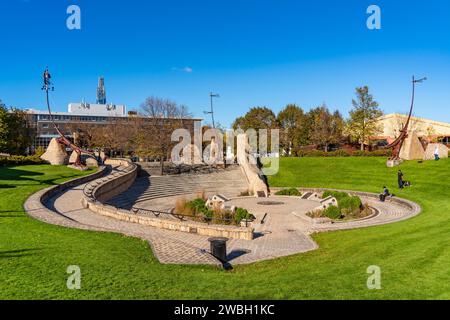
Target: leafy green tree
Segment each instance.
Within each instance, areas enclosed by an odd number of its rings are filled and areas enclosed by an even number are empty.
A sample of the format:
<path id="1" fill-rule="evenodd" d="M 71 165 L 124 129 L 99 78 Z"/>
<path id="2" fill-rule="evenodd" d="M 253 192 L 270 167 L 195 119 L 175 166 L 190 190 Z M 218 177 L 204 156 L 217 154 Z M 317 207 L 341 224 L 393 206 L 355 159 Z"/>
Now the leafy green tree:
<path id="1" fill-rule="evenodd" d="M 6 107 L 0 99 L 0 152 L 6 152 L 7 147 L 8 129 L 8 112 Z"/>
<path id="2" fill-rule="evenodd" d="M 286 154 L 291 154 L 292 149 L 294 149 L 300 145 L 306 144 L 309 136 L 307 123 L 305 114 L 303 109 L 294 104 L 289 104 L 281 111 L 278 113 L 277 120 L 281 130 L 280 143 L 281 148 L 285 151 Z"/>
<path id="3" fill-rule="evenodd" d="M 343 134 L 344 121 L 338 110 L 331 114 L 330 110 L 324 105 L 322 106 L 311 110 L 309 114 L 311 126 L 310 137 L 310 141 L 315 144 L 324 148 L 324 151 L 327 152 L 330 144 L 338 143 L 342 140 Z"/>
<path id="4" fill-rule="evenodd" d="M 277 120 L 276 116 L 272 110 L 266 107 L 255 107 L 250 109 L 244 117 L 237 118 L 233 124 L 233 129 L 241 129 L 245 131 L 249 129 L 253 129 L 257 130 L 262 129 L 274 129 L 278 127 Z"/>
<path id="5" fill-rule="evenodd" d="M 250 129 L 254 129 L 258 133 L 257 138 L 258 148 L 259 152 L 268 151 L 271 147 L 271 129 L 278 129 L 279 127 L 276 116 L 272 110 L 266 107 L 255 107 L 250 109 L 244 117 L 237 118 L 233 124 L 233 129 L 236 130 L 240 129 L 246 131 Z M 261 135 L 259 135 L 261 129 L 267 129 L 267 139 L 261 139 Z"/>
<path id="6" fill-rule="evenodd" d="M 30 128 L 27 121 L 25 112 L 18 109 L 11 109 L 9 112 L 7 108 L 0 100 L 0 152 L 1 152 L 19 155 L 24 154 L 31 145 L 34 138 L 34 130 Z"/>
<path id="7" fill-rule="evenodd" d="M 377 121 L 377 119 L 383 115 L 383 113 L 379 108 L 379 104 L 374 100 L 372 95 L 369 92 L 368 86 L 356 88 L 356 99 L 352 100 L 353 109 L 350 112 L 350 118 L 347 125 L 347 130 L 351 137 L 359 142 L 363 152 L 365 143 L 373 136 L 379 133 L 381 129 Z"/>

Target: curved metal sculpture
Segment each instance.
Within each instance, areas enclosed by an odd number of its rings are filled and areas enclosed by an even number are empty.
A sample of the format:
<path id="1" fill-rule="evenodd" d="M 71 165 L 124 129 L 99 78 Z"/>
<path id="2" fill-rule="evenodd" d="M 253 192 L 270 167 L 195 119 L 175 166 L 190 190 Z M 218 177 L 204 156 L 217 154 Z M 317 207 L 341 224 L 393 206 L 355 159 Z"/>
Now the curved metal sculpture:
<path id="1" fill-rule="evenodd" d="M 405 141 L 408 136 L 408 131 L 412 115 L 414 105 L 415 95 L 415 87 L 416 83 L 421 83 L 427 79 L 426 77 L 421 79 L 416 80 L 414 76 L 413 75 L 412 82 L 412 100 L 410 109 L 406 124 L 403 127 L 400 131 L 400 135 L 396 138 L 394 142 L 385 147 L 392 149 L 392 155 L 390 159 L 389 160 L 397 161 L 400 160 L 400 152 L 403 145 Z"/>
<path id="2" fill-rule="evenodd" d="M 75 151 L 77 156 L 74 165 L 77 167 L 82 168 L 84 167 L 81 161 L 81 154 L 84 153 L 95 158 L 94 154 L 85 150 L 84 150 L 77 146 L 73 143 L 67 138 L 65 136 L 58 127 L 55 122 L 52 113 L 50 106 L 49 97 L 49 91 L 55 91 L 50 80 L 51 76 L 47 67 L 43 74 L 43 79 L 44 83 L 42 88 L 46 93 L 46 101 L 50 119 L 55 129 L 60 137 L 57 139 L 58 143 L 62 144 L 70 148 Z"/>

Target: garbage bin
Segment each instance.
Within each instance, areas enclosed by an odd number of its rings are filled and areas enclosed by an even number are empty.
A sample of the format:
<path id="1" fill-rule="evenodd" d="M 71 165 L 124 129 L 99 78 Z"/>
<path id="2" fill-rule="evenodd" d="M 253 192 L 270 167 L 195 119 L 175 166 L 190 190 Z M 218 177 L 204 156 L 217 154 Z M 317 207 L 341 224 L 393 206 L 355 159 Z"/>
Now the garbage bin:
<path id="1" fill-rule="evenodd" d="M 210 243 L 211 254 L 215 257 L 222 262 L 226 262 L 227 260 L 227 252 L 226 243 L 229 239 L 228 238 L 220 237 L 215 237 L 207 239 Z"/>

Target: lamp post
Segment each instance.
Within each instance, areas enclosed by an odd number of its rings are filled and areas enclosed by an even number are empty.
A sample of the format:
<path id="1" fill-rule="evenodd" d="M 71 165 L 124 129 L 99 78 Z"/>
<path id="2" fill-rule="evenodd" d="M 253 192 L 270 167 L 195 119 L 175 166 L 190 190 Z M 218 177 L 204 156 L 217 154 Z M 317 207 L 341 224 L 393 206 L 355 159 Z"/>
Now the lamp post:
<path id="1" fill-rule="evenodd" d="M 211 115 L 213 128 L 215 128 L 214 110 L 213 105 L 213 98 L 219 98 L 220 96 L 221 95 L 217 94 L 210 92 L 209 97 L 210 95 L 210 111 L 204 111 L 205 114 L 209 114 Z"/>

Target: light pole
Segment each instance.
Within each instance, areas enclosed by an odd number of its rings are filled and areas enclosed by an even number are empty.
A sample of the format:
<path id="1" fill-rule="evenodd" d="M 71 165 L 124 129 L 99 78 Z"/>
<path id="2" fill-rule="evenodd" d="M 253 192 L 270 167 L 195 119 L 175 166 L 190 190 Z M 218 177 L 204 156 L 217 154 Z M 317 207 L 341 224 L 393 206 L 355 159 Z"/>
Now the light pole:
<path id="1" fill-rule="evenodd" d="M 220 96 L 221 95 L 217 94 L 210 92 L 209 97 L 210 95 L 210 111 L 204 111 L 205 114 L 209 114 L 211 115 L 213 128 L 215 128 L 214 110 L 213 105 L 213 98 L 219 98 Z"/>

